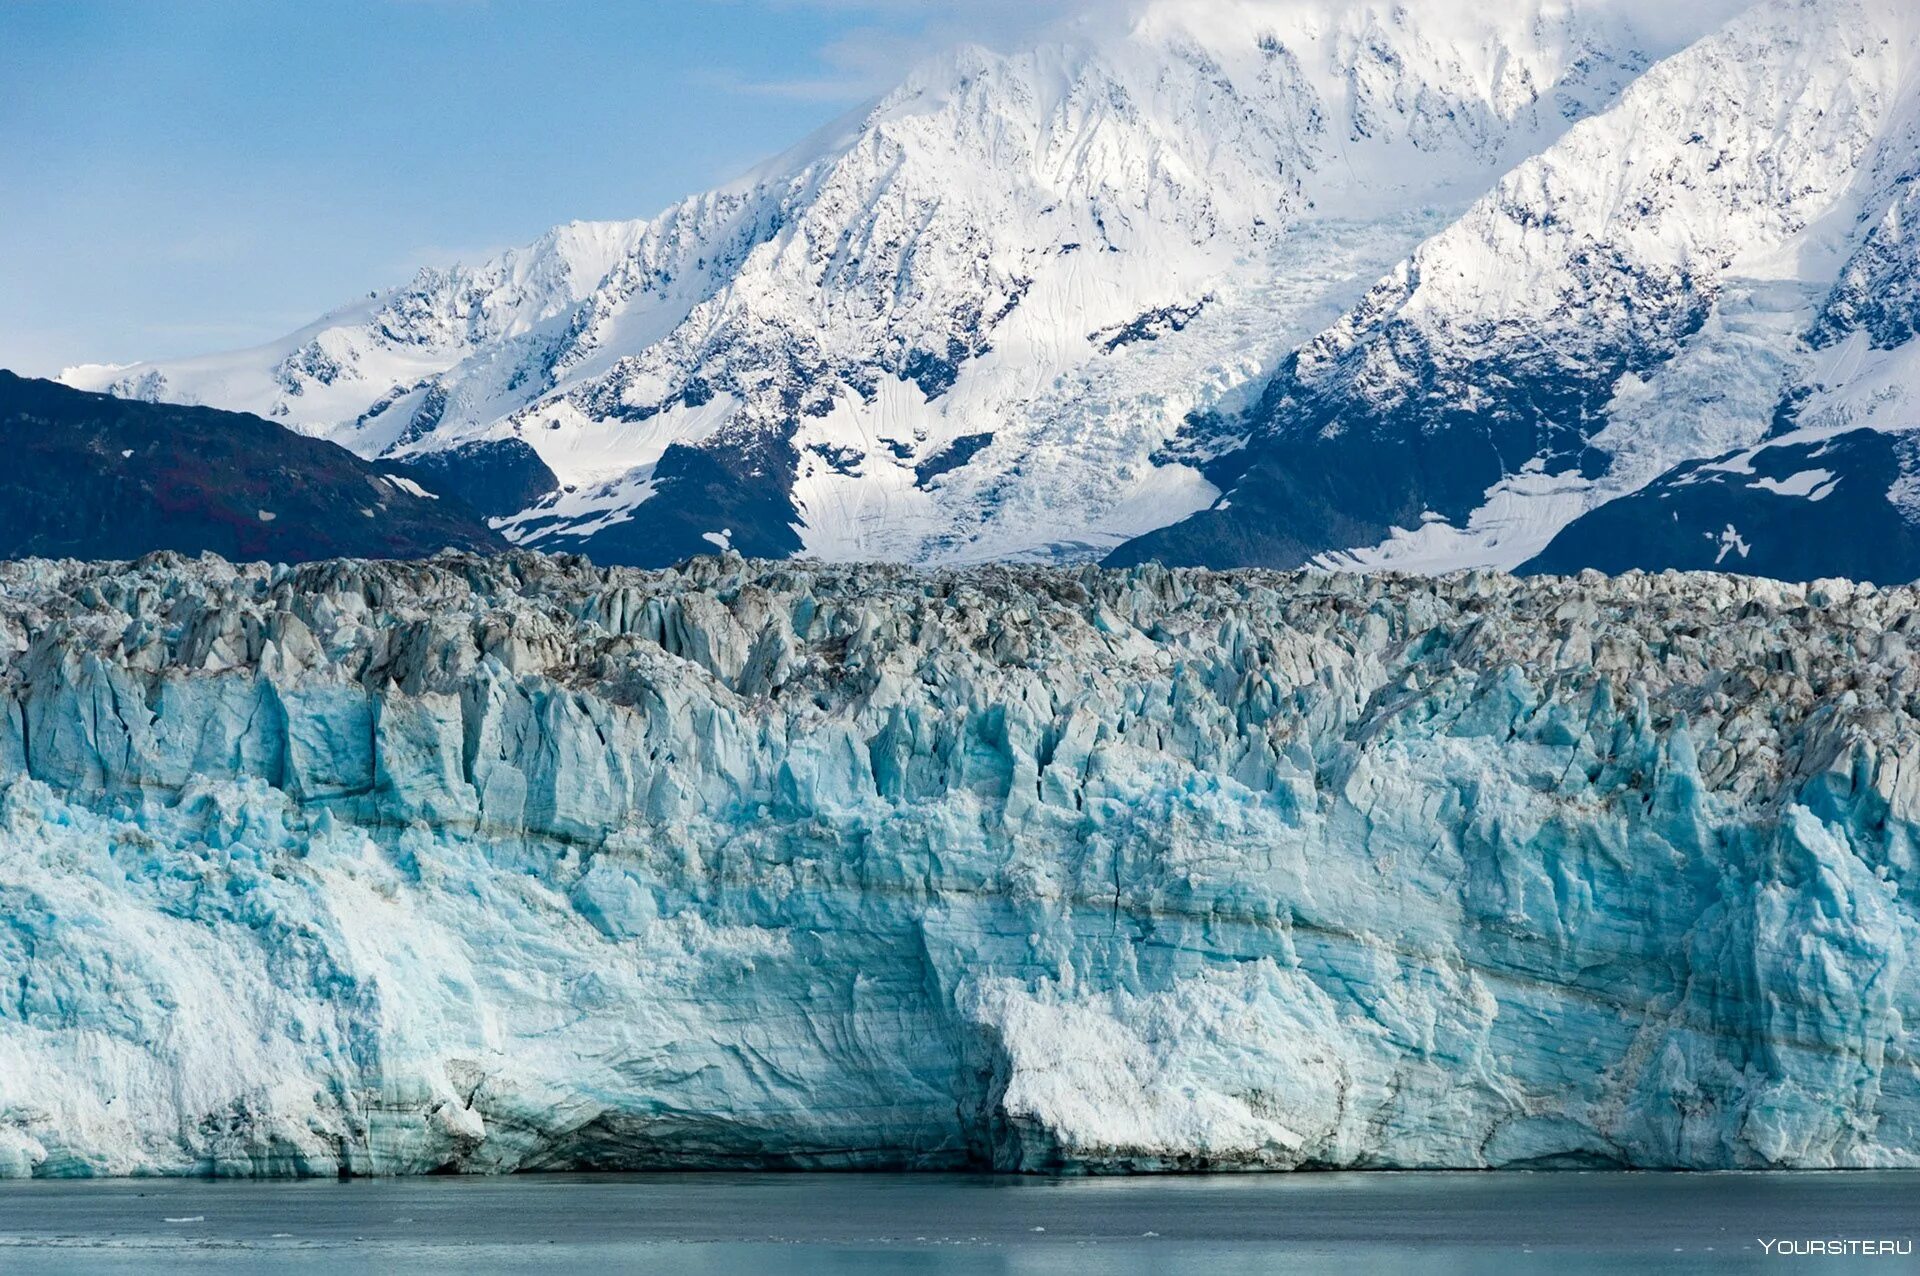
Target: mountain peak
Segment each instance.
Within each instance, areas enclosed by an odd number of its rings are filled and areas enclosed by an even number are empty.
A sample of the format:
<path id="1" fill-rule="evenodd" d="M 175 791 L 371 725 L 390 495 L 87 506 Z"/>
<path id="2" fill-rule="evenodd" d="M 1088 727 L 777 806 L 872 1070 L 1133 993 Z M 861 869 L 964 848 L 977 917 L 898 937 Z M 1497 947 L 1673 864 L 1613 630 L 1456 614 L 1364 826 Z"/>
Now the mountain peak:
<path id="1" fill-rule="evenodd" d="M 375 457 L 430 465 L 445 484 L 526 497 L 499 525 L 516 543 L 644 564 L 673 561 L 723 540 L 749 553 L 940 562 L 1095 556 L 1175 523 L 1197 561 L 1223 561 L 1205 532 L 1274 440 L 1346 433 L 1356 447 L 1398 436 L 1379 414 L 1394 404 L 1447 400 L 1409 428 L 1475 440 L 1434 460 L 1441 488 L 1293 496 L 1297 510 L 1332 502 L 1319 525 L 1281 539 L 1352 564 L 1513 564 L 1562 524 L 1705 448 L 1750 443 L 1776 405 L 1655 418 L 1635 407 L 1635 386 L 1709 356 L 1739 243 L 1795 252 L 1823 216 L 1851 216 L 1847 193 L 1884 155 L 1912 25 L 1889 0 L 1666 6 L 1641 0 L 1409 5 L 1378 0 L 1165 0 L 1130 7 L 1125 20 L 1067 22 L 1017 50 L 964 46 L 914 68 L 896 90 L 741 179 L 642 222 L 572 223 L 479 265 L 433 271 L 257 351 L 158 365 L 69 371 L 70 381 L 131 396 L 241 406 Z M 1837 272 L 1864 231 L 1846 228 L 1824 249 Z"/>

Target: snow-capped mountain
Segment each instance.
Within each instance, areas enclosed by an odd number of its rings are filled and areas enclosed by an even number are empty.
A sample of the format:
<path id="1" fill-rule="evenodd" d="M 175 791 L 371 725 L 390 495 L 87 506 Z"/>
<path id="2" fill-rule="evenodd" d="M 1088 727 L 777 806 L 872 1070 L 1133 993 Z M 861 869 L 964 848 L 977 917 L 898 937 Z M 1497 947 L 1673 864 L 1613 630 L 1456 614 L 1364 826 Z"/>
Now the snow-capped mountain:
<path id="1" fill-rule="evenodd" d="M 170 364 L 69 370 L 68 382 L 123 394 L 240 407 L 343 443 L 366 456 L 401 460 L 497 516 L 510 537 L 537 548 L 584 547 L 611 561 L 661 562 L 724 543 L 756 553 L 949 561 L 1098 552 L 1213 503 L 1216 489 L 1165 450 L 1192 413 L 1235 413 L 1284 358 L 1509 169 L 1612 101 L 1675 41 L 1645 33 L 1614 3 L 1461 6 L 1177 0 L 1148 6 L 1130 23 L 1074 26 L 1021 53 L 964 49 L 921 68 L 883 101 L 726 189 L 691 199 L 651 221 L 567 226 L 482 266 L 428 272 L 257 351 Z"/>
<path id="2" fill-rule="evenodd" d="M 652 565 L 723 545 L 760 555 L 949 562 L 1050 557 L 1435 569 L 1524 565 L 1573 523 L 1682 466 L 1751 449 L 1792 430 L 1796 446 L 1851 427 L 1903 427 L 1920 285 L 1910 179 L 1920 168 L 1912 83 L 1920 23 L 1898 0 L 1724 0 L 1669 14 L 1639 0 L 1537 0 L 1489 5 L 1326 0 L 1158 0 L 1123 23 L 1079 23 L 1013 54 L 966 48 L 921 67 L 888 97 L 725 189 L 688 200 L 651 221 L 568 225 L 482 266 L 428 272 L 259 350 L 163 365 L 69 370 L 72 385 L 253 411 L 391 463 L 487 512 L 517 544 Z M 1765 535 L 1773 489 L 1755 488 L 1734 529 L 1752 545 Z M 1703 544 L 1726 528 L 1681 526 Z"/>
<path id="3" fill-rule="evenodd" d="M 1208 472 L 1227 491 L 1215 509 L 1127 546 L 1116 559 L 1439 569 L 1526 564 L 1571 523 L 1657 480 L 1669 487 L 1698 481 L 1704 458 L 1755 474 L 1740 454 L 1759 446 L 1804 447 L 1861 425 L 1912 426 L 1916 260 L 1909 182 L 1920 169 L 1914 69 L 1920 58 L 1920 12 L 1897 0 L 1785 0 L 1756 5 L 1645 74 L 1614 103 L 1505 176 L 1459 220 L 1424 243 L 1344 317 L 1296 351 L 1231 438 Z M 1832 488 L 1786 480 L 1743 487 L 1736 519 L 1722 500 L 1659 505 L 1660 535 L 1637 538 L 1645 556 L 1629 556 L 1616 533 L 1579 533 L 1556 542 L 1555 567 L 1748 566 L 1752 547 L 1811 524 L 1780 501 L 1817 501 Z M 1880 513 L 1913 516 L 1900 466 L 1856 473 L 1878 504 L 1849 530 L 1862 533 Z M 1816 574 L 1837 574 L 1862 560 L 1837 541 L 1784 554 Z M 1880 554 L 1875 574 L 1903 580 L 1920 574 L 1920 556 Z M 1189 449 L 1207 449 L 1206 427 L 1189 431 Z M 1750 555 L 1719 553 L 1742 536 Z M 1608 509 L 1603 524 L 1616 529 L 1628 516 Z"/>

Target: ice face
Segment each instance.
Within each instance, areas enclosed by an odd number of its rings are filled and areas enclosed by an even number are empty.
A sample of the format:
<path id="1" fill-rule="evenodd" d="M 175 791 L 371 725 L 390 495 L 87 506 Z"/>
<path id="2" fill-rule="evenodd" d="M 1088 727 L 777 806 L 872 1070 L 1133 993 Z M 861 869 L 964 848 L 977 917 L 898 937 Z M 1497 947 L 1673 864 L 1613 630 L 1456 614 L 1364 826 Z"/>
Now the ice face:
<path id="1" fill-rule="evenodd" d="M 1029 1170 L 1334 1166 L 1851 1166 L 1920 1164 L 1917 917 L 1914 591 L 1704 575 L 1533 580 L 1019 569 L 939 573 L 704 560 L 654 574 L 527 556 L 271 569 L 158 555 L 134 565 L 0 564 L 0 1172 L 262 1174 L 651 1166 L 985 1166 Z"/>

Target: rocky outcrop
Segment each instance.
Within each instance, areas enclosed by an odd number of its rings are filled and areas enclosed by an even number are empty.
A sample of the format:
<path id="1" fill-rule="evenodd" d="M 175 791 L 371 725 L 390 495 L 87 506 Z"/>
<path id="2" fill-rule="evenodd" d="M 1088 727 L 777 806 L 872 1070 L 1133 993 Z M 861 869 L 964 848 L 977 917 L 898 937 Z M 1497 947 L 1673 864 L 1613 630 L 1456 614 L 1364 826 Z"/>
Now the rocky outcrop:
<path id="1" fill-rule="evenodd" d="M 985 1166 L 1036 1171 L 1328 1166 L 1856 1166 L 1920 1164 L 1920 997 L 1913 591 L 1692 576 L 1512 580 L 1039 569 L 936 573 L 704 559 L 654 574 L 523 555 L 268 568 L 159 555 L 131 565 L 0 564 L 0 1170 L 17 1174 L 421 1172 L 640 1166 Z"/>

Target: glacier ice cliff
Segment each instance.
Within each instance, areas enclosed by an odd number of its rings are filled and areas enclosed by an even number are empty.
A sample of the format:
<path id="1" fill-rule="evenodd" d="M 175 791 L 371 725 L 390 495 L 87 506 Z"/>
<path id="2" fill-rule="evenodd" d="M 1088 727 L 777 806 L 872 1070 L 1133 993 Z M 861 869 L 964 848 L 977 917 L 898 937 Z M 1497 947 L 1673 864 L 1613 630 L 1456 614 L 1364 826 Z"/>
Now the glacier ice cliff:
<path id="1" fill-rule="evenodd" d="M 421 563 L 246 566 L 160 554 L 133 564 L 0 563 L 0 1175 L 366 1173 L 679 1166 L 958 1167 L 1080 1171 L 1329 1166 L 1879 1166 L 1920 1164 L 1920 861 L 1914 590 L 1689 575 L 1525 579 L 1016 568 L 939 572 L 700 559 L 668 572 L 598 569 L 577 558 L 445 556 Z"/>

